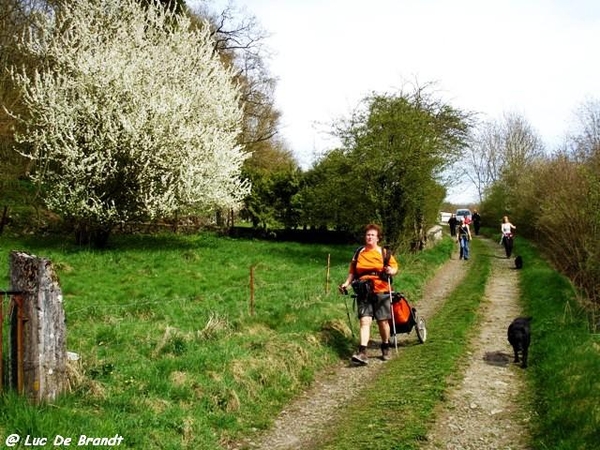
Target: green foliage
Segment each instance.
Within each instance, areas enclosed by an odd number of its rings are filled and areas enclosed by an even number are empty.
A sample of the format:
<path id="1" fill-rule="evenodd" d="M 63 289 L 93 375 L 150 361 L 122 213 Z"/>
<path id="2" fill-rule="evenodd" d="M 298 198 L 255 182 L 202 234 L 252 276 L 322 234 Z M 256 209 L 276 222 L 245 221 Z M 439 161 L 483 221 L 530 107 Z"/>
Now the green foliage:
<path id="1" fill-rule="evenodd" d="M 333 152 L 321 160 L 312 170 L 303 197 L 313 205 L 320 204 L 320 211 L 310 218 L 338 226 L 349 226 L 355 229 L 370 221 L 381 223 L 392 234 L 387 237 L 395 245 L 421 245 L 427 224 L 435 223 L 438 209 L 445 193 L 439 181 L 444 170 L 458 154 L 464 145 L 468 126 L 468 116 L 430 96 L 424 89 L 417 89 L 412 93 L 401 93 L 394 95 L 374 95 L 364 100 L 365 107 L 356 114 L 339 132 L 345 148 Z M 348 217 L 344 209 L 348 209 L 355 215 Z"/>
<path id="2" fill-rule="evenodd" d="M 299 205 L 296 203 L 302 177 L 302 173 L 297 168 L 287 168 L 278 170 L 247 167 L 244 172 L 252 184 L 253 188 L 249 195 L 244 199 L 244 207 L 241 212 L 241 217 L 251 221 L 254 227 L 269 228 L 276 228 L 278 224 L 291 229 L 298 225 L 300 214 Z"/>
<path id="3" fill-rule="evenodd" d="M 600 370 L 600 345 L 597 335 L 591 334 L 587 314 L 578 301 L 576 294 L 568 279 L 557 274 L 539 255 L 539 251 L 534 246 L 519 238 L 516 244 L 525 262 L 521 275 L 521 292 L 527 315 L 533 316 L 529 373 L 532 378 L 531 383 L 535 394 L 537 415 L 534 449 L 594 449 L 600 440 L 600 388 L 598 377 Z"/>
<path id="4" fill-rule="evenodd" d="M 302 188 L 299 194 L 302 207 L 301 220 L 303 224 L 318 227 L 332 228 L 345 231 L 358 229 L 364 225 L 365 215 L 362 209 L 368 200 L 361 185 L 353 176 L 353 167 L 352 160 L 341 150 L 337 149 L 330 152 L 326 155 L 310 170 L 305 174 Z"/>

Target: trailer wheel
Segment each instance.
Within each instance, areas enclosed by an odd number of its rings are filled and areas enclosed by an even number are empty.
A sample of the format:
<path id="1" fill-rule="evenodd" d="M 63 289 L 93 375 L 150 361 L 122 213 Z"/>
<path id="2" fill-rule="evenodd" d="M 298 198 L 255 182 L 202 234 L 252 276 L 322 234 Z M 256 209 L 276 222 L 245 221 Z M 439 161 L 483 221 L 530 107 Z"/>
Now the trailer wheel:
<path id="1" fill-rule="evenodd" d="M 427 338 L 427 334 L 426 323 L 424 318 L 420 316 L 417 316 L 416 323 L 416 328 L 415 326 L 417 337 L 420 343 L 424 343 L 425 342 Z"/>

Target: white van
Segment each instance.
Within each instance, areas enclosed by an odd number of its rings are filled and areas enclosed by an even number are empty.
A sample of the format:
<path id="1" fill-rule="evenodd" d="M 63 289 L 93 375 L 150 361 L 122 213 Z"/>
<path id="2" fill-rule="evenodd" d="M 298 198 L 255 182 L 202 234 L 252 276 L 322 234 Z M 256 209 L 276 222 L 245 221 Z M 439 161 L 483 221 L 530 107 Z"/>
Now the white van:
<path id="1" fill-rule="evenodd" d="M 472 217 L 471 211 L 468 209 L 457 209 L 456 212 L 456 217 L 460 223 L 463 217 L 468 221 L 471 221 Z"/>

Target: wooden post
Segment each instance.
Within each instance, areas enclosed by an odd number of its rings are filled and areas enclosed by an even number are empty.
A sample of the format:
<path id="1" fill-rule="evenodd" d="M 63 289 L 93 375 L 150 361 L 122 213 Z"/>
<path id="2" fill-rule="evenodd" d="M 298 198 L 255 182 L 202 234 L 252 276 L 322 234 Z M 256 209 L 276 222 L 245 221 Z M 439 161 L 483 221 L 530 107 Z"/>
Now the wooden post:
<path id="1" fill-rule="evenodd" d="M 326 286 L 325 290 L 326 294 L 329 294 L 330 288 L 330 254 L 328 254 L 327 259 L 326 281 Z"/>
<path id="2" fill-rule="evenodd" d="M 3 391 L 4 379 L 4 370 L 3 372 L 4 365 L 4 361 L 3 348 L 4 344 L 3 339 L 3 332 L 4 310 L 4 293 L 2 293 L 0 299 L 0 393 L 4 392 Z"/>
<path id="3" fill-rule="evenodd" d="M 2 216 L 0 219 L 0 236 L 3 232 L 3 230 L 8 218 L 8 206 L 4 206 Z"/>
<path id="4" fill-rule="evenodd" d="M 11 341 L 10 372 L 13 376 L 12 383 L 31 400 L 37 403 L 44 401 L 52 401 L 68 387 L 66 369 L 67 362 L 65 317 L 62 301 L 62 294 L 57 277 L 49 260 L 24 253 L 12 251 L 10 255 L 10 279 L 12 290 L 22 293 L 13 297 L 15 307 L 12 308 L 11 319 L 13 326 L 11 330 Z"/>
<path id="5" fill-rule="evenodd" d="M 255 312 L 255 308 L 254 289 L 254 266 L 250 266 L 250 303 L 249 307 L 250 315 L 254 316 Z"/>

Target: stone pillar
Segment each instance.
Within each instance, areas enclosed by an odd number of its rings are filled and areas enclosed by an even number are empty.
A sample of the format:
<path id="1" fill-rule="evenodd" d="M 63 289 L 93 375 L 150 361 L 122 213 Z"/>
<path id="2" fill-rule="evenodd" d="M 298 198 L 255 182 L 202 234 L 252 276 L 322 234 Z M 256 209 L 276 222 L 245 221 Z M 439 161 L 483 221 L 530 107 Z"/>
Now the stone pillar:
<path id="1" fill-rule="evenodd" d="M 22 293 L 13 297 L 13 307 L 11 311 L 11 345 L 10 368 L 11 384 L 34 402 L 52 401 L 68 387 L 67 374 L 66 328 L 62 294 L 56 274 L 49 260 L 13 250 L 10 255 L 10 274 L 11 290 Z"/>

